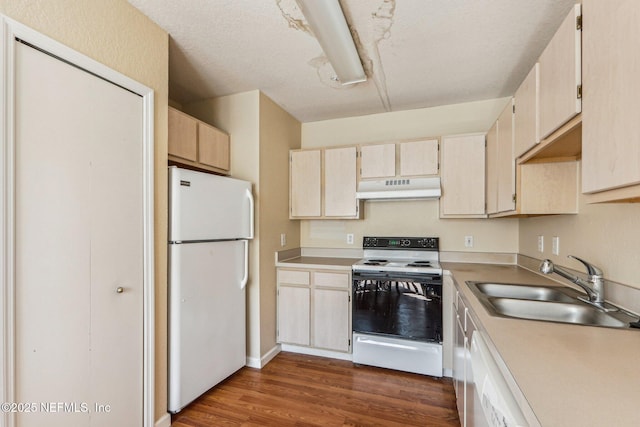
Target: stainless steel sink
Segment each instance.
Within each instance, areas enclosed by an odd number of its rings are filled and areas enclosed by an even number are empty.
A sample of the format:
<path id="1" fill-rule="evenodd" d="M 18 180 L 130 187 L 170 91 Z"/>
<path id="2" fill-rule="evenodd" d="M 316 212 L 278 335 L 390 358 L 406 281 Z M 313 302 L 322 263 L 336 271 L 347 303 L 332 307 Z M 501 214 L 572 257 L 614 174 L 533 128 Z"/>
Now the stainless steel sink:
<path id="1" fill-rule="evenodd" d="M 468 286 L 491 315 L 501 317 L 524 319 L 616 328 L 630 328 L 629 324 L 638 320 L 638 316 L 613 306 L 613 311 L 605 311 L 576 299 L 583 293 L 565 286 L 553 286 L 467 281 Z"/>
<path id="2" fill-rule="evenodd" d="M 529 285 L 494 283 L 483 283 L 473 282 L 477 290 L 489 297 L 522 299 L 544 301 L 573 302 L 581 294 L 569 288 L 560 290 L 552 287 Z"/>
<path id="3" fill-rule="evenodd" d="M 578 304 L 574 303 L 565 303 L 542 301 L 502 298 L 491 298 L 490 302 L 497 313 L 506 316 L 526 319 L 578 324 L 600 326 L 623 328 L 628 327 L 629 325 L 615 318 L 611 315 L 583 303 Z"/>

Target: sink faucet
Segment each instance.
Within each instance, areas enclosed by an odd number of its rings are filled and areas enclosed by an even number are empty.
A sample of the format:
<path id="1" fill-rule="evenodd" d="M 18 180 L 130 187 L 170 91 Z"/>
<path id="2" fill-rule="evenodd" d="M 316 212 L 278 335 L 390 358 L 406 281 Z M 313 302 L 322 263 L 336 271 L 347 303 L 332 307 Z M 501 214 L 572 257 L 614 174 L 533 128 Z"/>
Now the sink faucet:
<path id="1" fill-rule="evenodd" d="M 586 268 L 588 276 L 588 282 L 581 279 L 560 268 L 555 266 L 551 260 L 545 259 L 540 266 L 540 271 L 545 274 L 550 274 L 555 273 L 563 277 L 584 289 L 587 294 L 588 298 L 578 298 L 583 301 L 596 306 L 605 310 L 604 299 L 604 289 L 603 272 L 597 267 L 573 255 L 567 256 L 582 263 Z"/>

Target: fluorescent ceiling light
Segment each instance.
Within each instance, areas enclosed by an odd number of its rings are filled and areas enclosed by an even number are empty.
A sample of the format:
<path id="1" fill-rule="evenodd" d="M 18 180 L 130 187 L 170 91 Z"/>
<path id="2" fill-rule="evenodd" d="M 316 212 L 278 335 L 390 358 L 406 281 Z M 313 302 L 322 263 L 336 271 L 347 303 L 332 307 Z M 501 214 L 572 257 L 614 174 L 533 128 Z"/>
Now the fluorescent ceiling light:
<path id="1" fill-rule="evenodd" d="M 341 84 L 346 85 L 366 81 L 366 76 L 345 18 L 338 0 L 296 0 L 303 14 L 331 64 Z"/>

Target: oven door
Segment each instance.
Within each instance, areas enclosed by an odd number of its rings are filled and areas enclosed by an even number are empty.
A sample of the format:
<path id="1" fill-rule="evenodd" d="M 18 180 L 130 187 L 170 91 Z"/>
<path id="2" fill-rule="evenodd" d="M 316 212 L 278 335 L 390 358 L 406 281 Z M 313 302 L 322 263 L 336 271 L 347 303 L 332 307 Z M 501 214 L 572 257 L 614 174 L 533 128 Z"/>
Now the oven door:
<path id="1" fill-rule="evenodd" d="M 371 334 L 427 342 L 442 343 L 442 275 L 412 274 L 397 272 L 359 272 L 353 272 L 353 310 L 352 323 L 354 333 Z"/>

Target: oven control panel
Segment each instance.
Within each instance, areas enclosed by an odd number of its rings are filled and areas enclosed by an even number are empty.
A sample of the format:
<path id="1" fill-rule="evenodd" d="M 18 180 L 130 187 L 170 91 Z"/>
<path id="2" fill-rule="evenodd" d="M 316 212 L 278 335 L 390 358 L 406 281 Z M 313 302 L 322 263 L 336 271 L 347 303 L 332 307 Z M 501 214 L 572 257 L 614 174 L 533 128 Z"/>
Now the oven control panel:
<path id="1" fill-rule="evenodd" d="M 363 237 L 363 248 L 397 249 L 428 250 L 433 250 L 437 251 L 439 248 L 439 238 L 435 237 Z"/>

